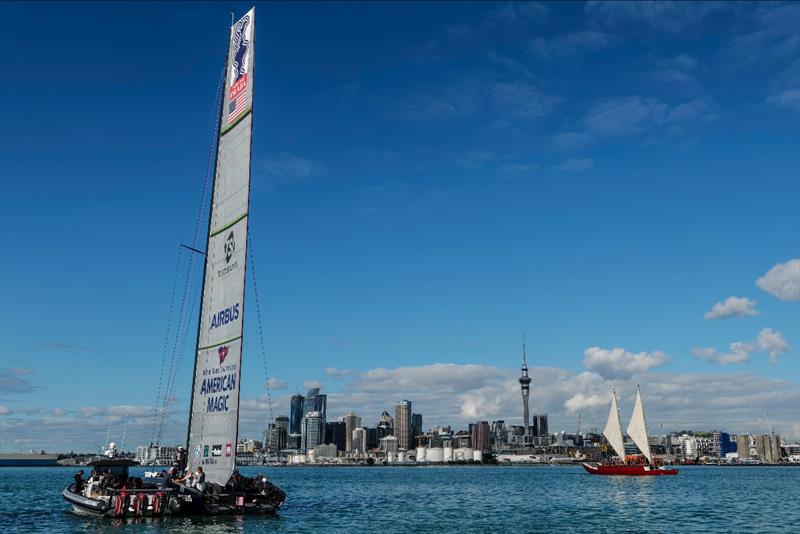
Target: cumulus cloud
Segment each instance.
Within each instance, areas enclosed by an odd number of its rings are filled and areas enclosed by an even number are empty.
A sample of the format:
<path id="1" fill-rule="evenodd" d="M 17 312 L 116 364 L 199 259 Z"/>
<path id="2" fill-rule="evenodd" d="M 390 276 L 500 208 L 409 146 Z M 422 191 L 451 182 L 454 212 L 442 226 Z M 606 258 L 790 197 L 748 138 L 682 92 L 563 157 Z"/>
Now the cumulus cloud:
<path id="1" fill-rule="evenodd" d="M 303 384 L 304 388 L 308 389 L 317 388 L 323 388 L 323 385 L 321 381 L 317 380 L 307 380 L 303 382 Z"/>
<path id="2" fill-rule="evenodd" d="M 785 263 L 778 264 L 771 268 L 767 273 L 756 280 L 756 285 L 763 290 L 785 301 L 800 301 L 800 259 L 793 259 Z"/>
<path id="3" fill-rule="evenodd" d="M 269 379 L 267 385 L 270 390 L 280 390 L 288 388 L 288 383 L 285 381 L 274 377 Z"/>
<path id="4" fill-rule="evenodd" d="M 634 353 L 628 352 L 621 348 L 605 349 L 597 347 L 590 347 L 584 351 L 584 366 L 589 370 L 609 379 L 618 378 L 629 378 L 633 375 L 643 373 L 654 367 L 665 365 L 669 361 L 669 357 L 662 352 L 656 351 L 650 353 L 644 352 Z"/>
<path id="5" fill-rule="evenodd" d="M 326 376 L 330 376 L 336 378 L 342 378 L 353 375 L 354 371 L 346 369 L 340 369 L 333 367 L 327 367 L 324 372 Z"/>
<path id="6" fill-rule="evenodd" d="M 751 342 L 731 342 L 729 352 L 725 353 L 713 348 L 694 348 L 693 353 L 696 357 L 712 363 L 724 365 L 743 363 L 749 361 L 751 354 L 755 352 L 766 352 L 770 354 L 770 364 L 776 364 L 779 356 L 789 351 L 791 347 L 783 337 L 781 333 L 765 327 L 759 333 L 755 341 Z"/>
<path id="7" fill-rule="evenodd" d="M 714 120 L 718 117 L 717 106 L 710 97 L 700 97 L 672 106 L 666 104 L 659 99 L 636 96 L 628 97 L 603 99 L 595 103 L 583 118 L 583 124 L 587 132 L 591 135 L 602 137 L 622 137 L 651 132 L 661 132 L 673 136 L 684 134 L 689 128 L 696 127 L 701 123 Z"/>
<path id="8" fill-rule="evenodd" d="M 741 316 L 753 316 L 759 314 L 755 307 L 757 302 L 744 297 L 740 298 L 734 296 L 730 296 L 722 302 L 715 303 L 710 311 L 704 314 L 705 319 L 725 318 Z"/>

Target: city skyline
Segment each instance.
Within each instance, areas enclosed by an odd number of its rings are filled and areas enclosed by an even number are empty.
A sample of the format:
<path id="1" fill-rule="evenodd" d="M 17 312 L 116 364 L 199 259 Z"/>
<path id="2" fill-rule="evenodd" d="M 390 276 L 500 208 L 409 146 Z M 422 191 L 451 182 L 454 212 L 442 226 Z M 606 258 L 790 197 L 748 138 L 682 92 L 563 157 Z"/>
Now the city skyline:
<path id="1" fill-rule="evenodd" d="M 669 4 L 583 3 L 378 3 L 267 3 L 259 6 L 259 84 L 254 109 L 251 221 L 241 388 L 240 434 L 257 437 L 293 392 L 323 386 L 331 420 L 352 411 L 372 417 L 408 398 L 429 425 L 520 419 L 519 336 L 527 331 L 532 413 L 548 413 L 551 431 L 601 425 L 612 386 L 618 389 L 623 413 L 631 407 L 635 384 L 641 384 L 653 428 L 767 432 L 765 414 L 781 435 L 800 440 L 800 74 L 796 53 L 797 3 L 685 3 Z M 0 2 L 0 50 L 16 50 L 25 41 L 27 54 L 8 54 L 0 77 L 7 88 L 26 84 L 0 112 L 6 128 L 0 135 L 0 450 L 98 447 L 109 433 L 130 443 L 149 443 L 160 382 L 171 381 L 166 442 L 183 440 L 191 383 L 191 340 L 170 367 L 167 345 L 172 284 L 194 253 L 179 247 L 192 241 L 213 130 L 215 92 L 230 15 L 251 8 L 249 3 L 155 4 L 36 4 L 36 20 L 49 30 L 33 41 L 18 20 L 30 20 L 30 5 Z M 190 298 L 185 311 L 193 339 L 197 314 Z M 189 296 L 199 296 L 199 280 L 189 280 Z"/>

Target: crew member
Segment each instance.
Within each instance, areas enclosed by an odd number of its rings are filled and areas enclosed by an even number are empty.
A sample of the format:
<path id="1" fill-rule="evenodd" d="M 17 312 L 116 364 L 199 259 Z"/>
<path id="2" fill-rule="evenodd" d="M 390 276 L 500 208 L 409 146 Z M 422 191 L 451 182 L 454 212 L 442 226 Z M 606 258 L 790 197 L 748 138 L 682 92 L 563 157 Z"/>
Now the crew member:
<path id="1" fill-rule="evenodd" d="M 83 491 L 84 485 L 82 477 L 84 473 L 84 471 L 83 470 L 79 470 L 74 476 L 75 484 L 75 488 L 74 492 L 76 493 L 80 493 Z"/>

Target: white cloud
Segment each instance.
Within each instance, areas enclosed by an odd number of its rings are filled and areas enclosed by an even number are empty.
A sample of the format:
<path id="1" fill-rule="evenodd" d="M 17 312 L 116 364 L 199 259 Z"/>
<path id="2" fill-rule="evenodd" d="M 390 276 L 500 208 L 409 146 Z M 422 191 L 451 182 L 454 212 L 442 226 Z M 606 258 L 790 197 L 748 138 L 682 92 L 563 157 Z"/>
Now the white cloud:
<path id="1" fill-rule="evenodd" d="M 694 348 L 693 353 L 695 357 L 714 363 L 725 365 L 748 362 L 752 352 L 768 352 L 770 356 L 770 364 L 776 364 L 778 356 L 789 351 L 790 347 L 783 337 L 781 333 L 765 327 L 759 333 L 755 341 L 751 342 L 734 342 L 730 344 L 730 349 L 728 353 L 724 353 L 713 348 Z"/>
<path id="2" fill-rule="evenodd" d="M 280 390 L 288 388 L 288 383 L 285 381 L 278 378 L 272 378 L 268 379 L 268 386 L 270 390 Z"/>
<path id="3" fill-rule="evenodd" d="M 12 410 L 6 406 L 2 405 L 0 405 L 0 415 L 8 415 L 14 412 Z"/>
<path id="4" fill-rule="evenodd" d="M 669 357 L 661 351 L 633 353 L 628 352 L 621 348 L 603 349 L 596 347 L 590 347 L 584 351 L 584 366 L 589 370 L 597 373 L 606 378 L 628 378 L 633 375 L 643 373 L 654 367 L 665 365 L 669 361 Z"/>
<path id="5" fill-rule="evenodd" d="M 785 263 L 778 264 L 773 267 L 764 275 L 756 280 L 756 285 L 763 290 L 785 301 L 800 301 L 800 259 L 793 259 Z"/>
<path id="6" fill-rule="evenodd" d="M 712 121 L 718 117 L 717 106 L 711 98 L 705 97 L 695 98 L 672 107 L 655 98 L 648 98 L 637 96 L 604 99 L 597 102 L 588 112 L 582 120 L 587 132 L 595 136 L 610 137 L 628 136 L 660 130 L 669 135 L 680 136 L 688 129 L 704 122 Z"/>
<path id="7" fill-rule="evenodd" d="M 667 33 L 679 33 L 689 27 L 699 25 L 705 17 L 715 10 L 727 8 L 722 2 L 644 1 L 623 0 L 612 2 L 591 0 L 585 3 L 584 9 L 586 17 L 590 23 L 608 27 L 620 27 L 628 30 L 648 32 L 655 30 Z"/>
<path id="8" fill-rule="evenodd" d="M 324 373 L 326 376 L 330 376 L 336 378 L 342 378 L 353 375 L 354 371 L 346 369 L 340 369 L 333 367 L 329 367 L 325 369 Z"/>
<path id="9" fill-rule="evenodd" d="M 784 90 L 769 96 L 766 100 L 769 104 L 780 107 L 783 107 L 791 109 L 796 109 L 800 104 L 800 88 L 794 88 L 792 89 Z"/>
<path id="10" fill-rule="evenodd" d="M 780 332 L 774 331 L 769 328 L 764 328 L 759 333 L 756 342 L 756 346 L 761 350 L 768 352 L 771 356 L 770 363 L 775 364 L 778 356 L 789 351 L 790 347 Z"/>
<path id="11" fill-rule="evenodd" d="M 323 384 L 321 381 L 317 380 L 307 380 L 303 382 L 303 384 L 304 388 L 308 389 L 317 388 L 323 388 Z"/>
<path id="12" fill-rule="evenodd" d="M 755 307 L 757 302 L 744 297 L 740 298 L 734 296 L 730 296 L 722 302 L 715 303 L 710 311 L 704 314 L 704 319 L 726 318 L 740 316 L 753 316 L 759 314 Z"/>
<path id="13" fill-rule="evenodd" d="M 574 150 L 583 148 L 587 146 L 591 143 L 591 137 L 584 133 L 569 131 L 556 134 L 551 141 L 554 147 L 559 150 L 566 151 Z"/>

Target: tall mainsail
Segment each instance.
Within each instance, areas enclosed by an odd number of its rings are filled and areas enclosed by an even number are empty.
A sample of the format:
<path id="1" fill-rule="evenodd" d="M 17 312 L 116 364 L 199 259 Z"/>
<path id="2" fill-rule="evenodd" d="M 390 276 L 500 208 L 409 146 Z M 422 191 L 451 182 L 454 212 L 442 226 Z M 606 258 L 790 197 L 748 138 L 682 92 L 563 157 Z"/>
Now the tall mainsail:
<path id="1" fill-rule="evenodd" d="M 637 385 L 637 392 L 634 409 L 627 429 L 627 433 L 650 463 L 652 463 L 652 457 L 649 444 L 642 402 L 640 392 Z"/>
<path id="2" fill-rule="evenodd" d="M 202 465 L 208 481 L 226 485 L 235 466 L 238 427 L 244 305 L 245 274 L 248 224 L 252 122 L 255 21 L 254 7 L 231 28 L 225 81 L 221 107 L 219 133 L 205 263 L 201 311 L 199 323 L 188 436 L 188 462 L 191 467 Z"/>
<path id="3" fill-rule="evenodd" d="M 624 445 L 620 422 L 619 413 L 615 391 L 612 389 L 612 401 L 608 419 L 603 434 L 611 445 L 618 456 L 622 459 L 624 459 L 625 455 Z"/>

